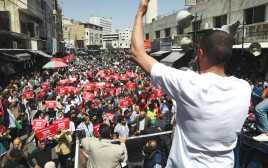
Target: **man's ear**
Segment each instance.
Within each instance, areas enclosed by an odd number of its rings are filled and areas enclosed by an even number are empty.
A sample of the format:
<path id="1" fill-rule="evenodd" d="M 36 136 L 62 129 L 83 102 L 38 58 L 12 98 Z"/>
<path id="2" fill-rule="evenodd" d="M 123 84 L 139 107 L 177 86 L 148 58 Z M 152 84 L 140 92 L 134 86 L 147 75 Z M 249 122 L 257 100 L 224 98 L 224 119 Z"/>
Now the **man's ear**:
<path id="1" fill-rule="evenodd" d="M 203 49 L 199 49 L 199 59 L 204 59 L 204 55 L 205 57 Z"/>

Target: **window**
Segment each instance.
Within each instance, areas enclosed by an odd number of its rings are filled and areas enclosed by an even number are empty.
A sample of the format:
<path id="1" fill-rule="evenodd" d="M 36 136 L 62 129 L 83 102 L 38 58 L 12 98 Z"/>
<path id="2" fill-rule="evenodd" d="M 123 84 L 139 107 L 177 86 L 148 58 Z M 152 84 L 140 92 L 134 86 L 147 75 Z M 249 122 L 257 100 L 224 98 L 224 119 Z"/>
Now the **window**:
<path id="1" fill-rule="evenodd" d="M 177 26 L 177 35 L 180 35 L 184 33 L 184 29 L 179 26 Z"/>
<path id="2" fill-rule="evenodd" d="M 200 30 L 201 21 L 196 21 L 192 22 L 192 30 L 195 31 Z"/>
<path id="3" fill-rule="evenodd" d="M 126 45 L 127 46 L 128 46 L 127 42 Z"/>
<path id="4" fill-rule="evenodd" d="M 100 34 L 100 38 L 102 38 L 102 34 Z"/>
<path id="5" fill-rule="evenodd" d="M 88 31 L 87 34 L 88 36 Z"/>
<path id="6" fill-rule="evenodd" d="M 116 44 L 113 45 L 116 46 Z"/>
<path id="7" fill-rule="evenodd" d="M 122 46 L 122 43 L 120 43 L 120 46 Z"/>
<path id="8" fill-rule="evenodd" d="M 149 40 L 149 33 L 146 33 L 146 40 Z"/>
<path id="9" fill-rule="evenodd" d="M 220 16 L 214 17 L 214 27 L 216 28 L 220 28 L 224 25 L 227 25 L 227 15 L 224 15 Z"/>
<path id="10" fill-rule="evenodd" d="M 246 24 L 251 24 L 263 22 L 265 21 L 265 5 L 261 5 L 263 6 L 253 7 L 255 8 L 250 8 L 245 10 L 245 18 Z"/>
<path id="11" fill-rule="evenodd" d="M 158 31 L 156 31 L 155 34 L 156 38 L 160 38 L 160 30 Z"/>
<path id="12" fill-rule="evenodd" d="M 165 29 L 165 37 L 169 37 L 170 35 L 170 28 L 166 28 L 168 29 Z"/>

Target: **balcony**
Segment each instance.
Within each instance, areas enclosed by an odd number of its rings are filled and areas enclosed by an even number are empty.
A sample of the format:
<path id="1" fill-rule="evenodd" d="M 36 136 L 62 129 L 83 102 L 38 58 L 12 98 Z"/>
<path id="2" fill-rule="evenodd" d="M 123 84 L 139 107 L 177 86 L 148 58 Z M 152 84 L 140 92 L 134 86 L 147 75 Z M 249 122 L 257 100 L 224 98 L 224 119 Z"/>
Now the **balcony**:
<path id="1" fill-rule="evenodd" d="M 26 14 L 31 16 L 34 17 L 39 18 L 37 19 L 43 20 L 42 7 L 42 5 L 41 0 L 22 0 L 18 1 L 18 6 L 20 6 L 19 10 Z"/>

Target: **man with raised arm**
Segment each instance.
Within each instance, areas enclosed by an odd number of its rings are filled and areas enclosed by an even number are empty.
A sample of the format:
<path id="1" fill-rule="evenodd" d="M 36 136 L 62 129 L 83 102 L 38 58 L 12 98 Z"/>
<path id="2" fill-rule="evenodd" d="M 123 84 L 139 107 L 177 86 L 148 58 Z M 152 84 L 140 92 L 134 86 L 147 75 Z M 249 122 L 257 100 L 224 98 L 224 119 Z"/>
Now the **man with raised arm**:
<path id="1" fill-rule="evenodd" d="M 232 77 L 228 77 L 224 72 L 224 68 L 225 64 L 232 54 L 232 38 L 226 33 L 222 31 L 210 31 L 204 35 L 200 42 L 195 61 L 199 68 L 199 74 L 190 70 L 183 71 L 168 67 L 158 62 L 153 58 L 146 54 L 144 47 L 143 31 L 142 26 L 143 17 L 147 11 L 148 4 L 150 0 L 141 0 L 136 17 L 132 37 L 132 58 L 145 72 L 151 76 L 151 81 L 154 86 L 162 90 L 177 102 L 177 110 L 175 132 L 171 150 L 168 160 L 167 167 L 192 168 L 201 168 L 205 167 L 214 168 L 231 168 L 234 164 L 234 155 L 233 150 L 236 145 L 238 135 L 246 118 L 250 102 L 250 96 L 251 90 L 249 84 L 245 81 Z"/>

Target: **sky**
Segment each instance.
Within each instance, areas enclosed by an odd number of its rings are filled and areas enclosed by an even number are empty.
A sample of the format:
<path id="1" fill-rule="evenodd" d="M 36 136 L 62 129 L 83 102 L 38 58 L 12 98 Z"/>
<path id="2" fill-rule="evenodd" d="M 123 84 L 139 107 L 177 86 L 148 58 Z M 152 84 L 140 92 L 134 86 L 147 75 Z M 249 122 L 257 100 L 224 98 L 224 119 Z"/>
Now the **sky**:
<path id="1" fill-rule="evenodd" d="M 63 11 L 63 18 L 78 20 L 82 22 L 89 22 L 90 16 L 101 16 L 109 18 L 112 17 L 113 21 L 113 30 L 117 29 L 122 30 L 128 27 L 133 28 L 135 16 L 137 11 L 140 0 L 58 0 L 61 7 Z M 160 15 L 172 13 L 173 10 L 177 10 L 184 9 L 185 0 L 158 0 L 158 15 Z"/>

